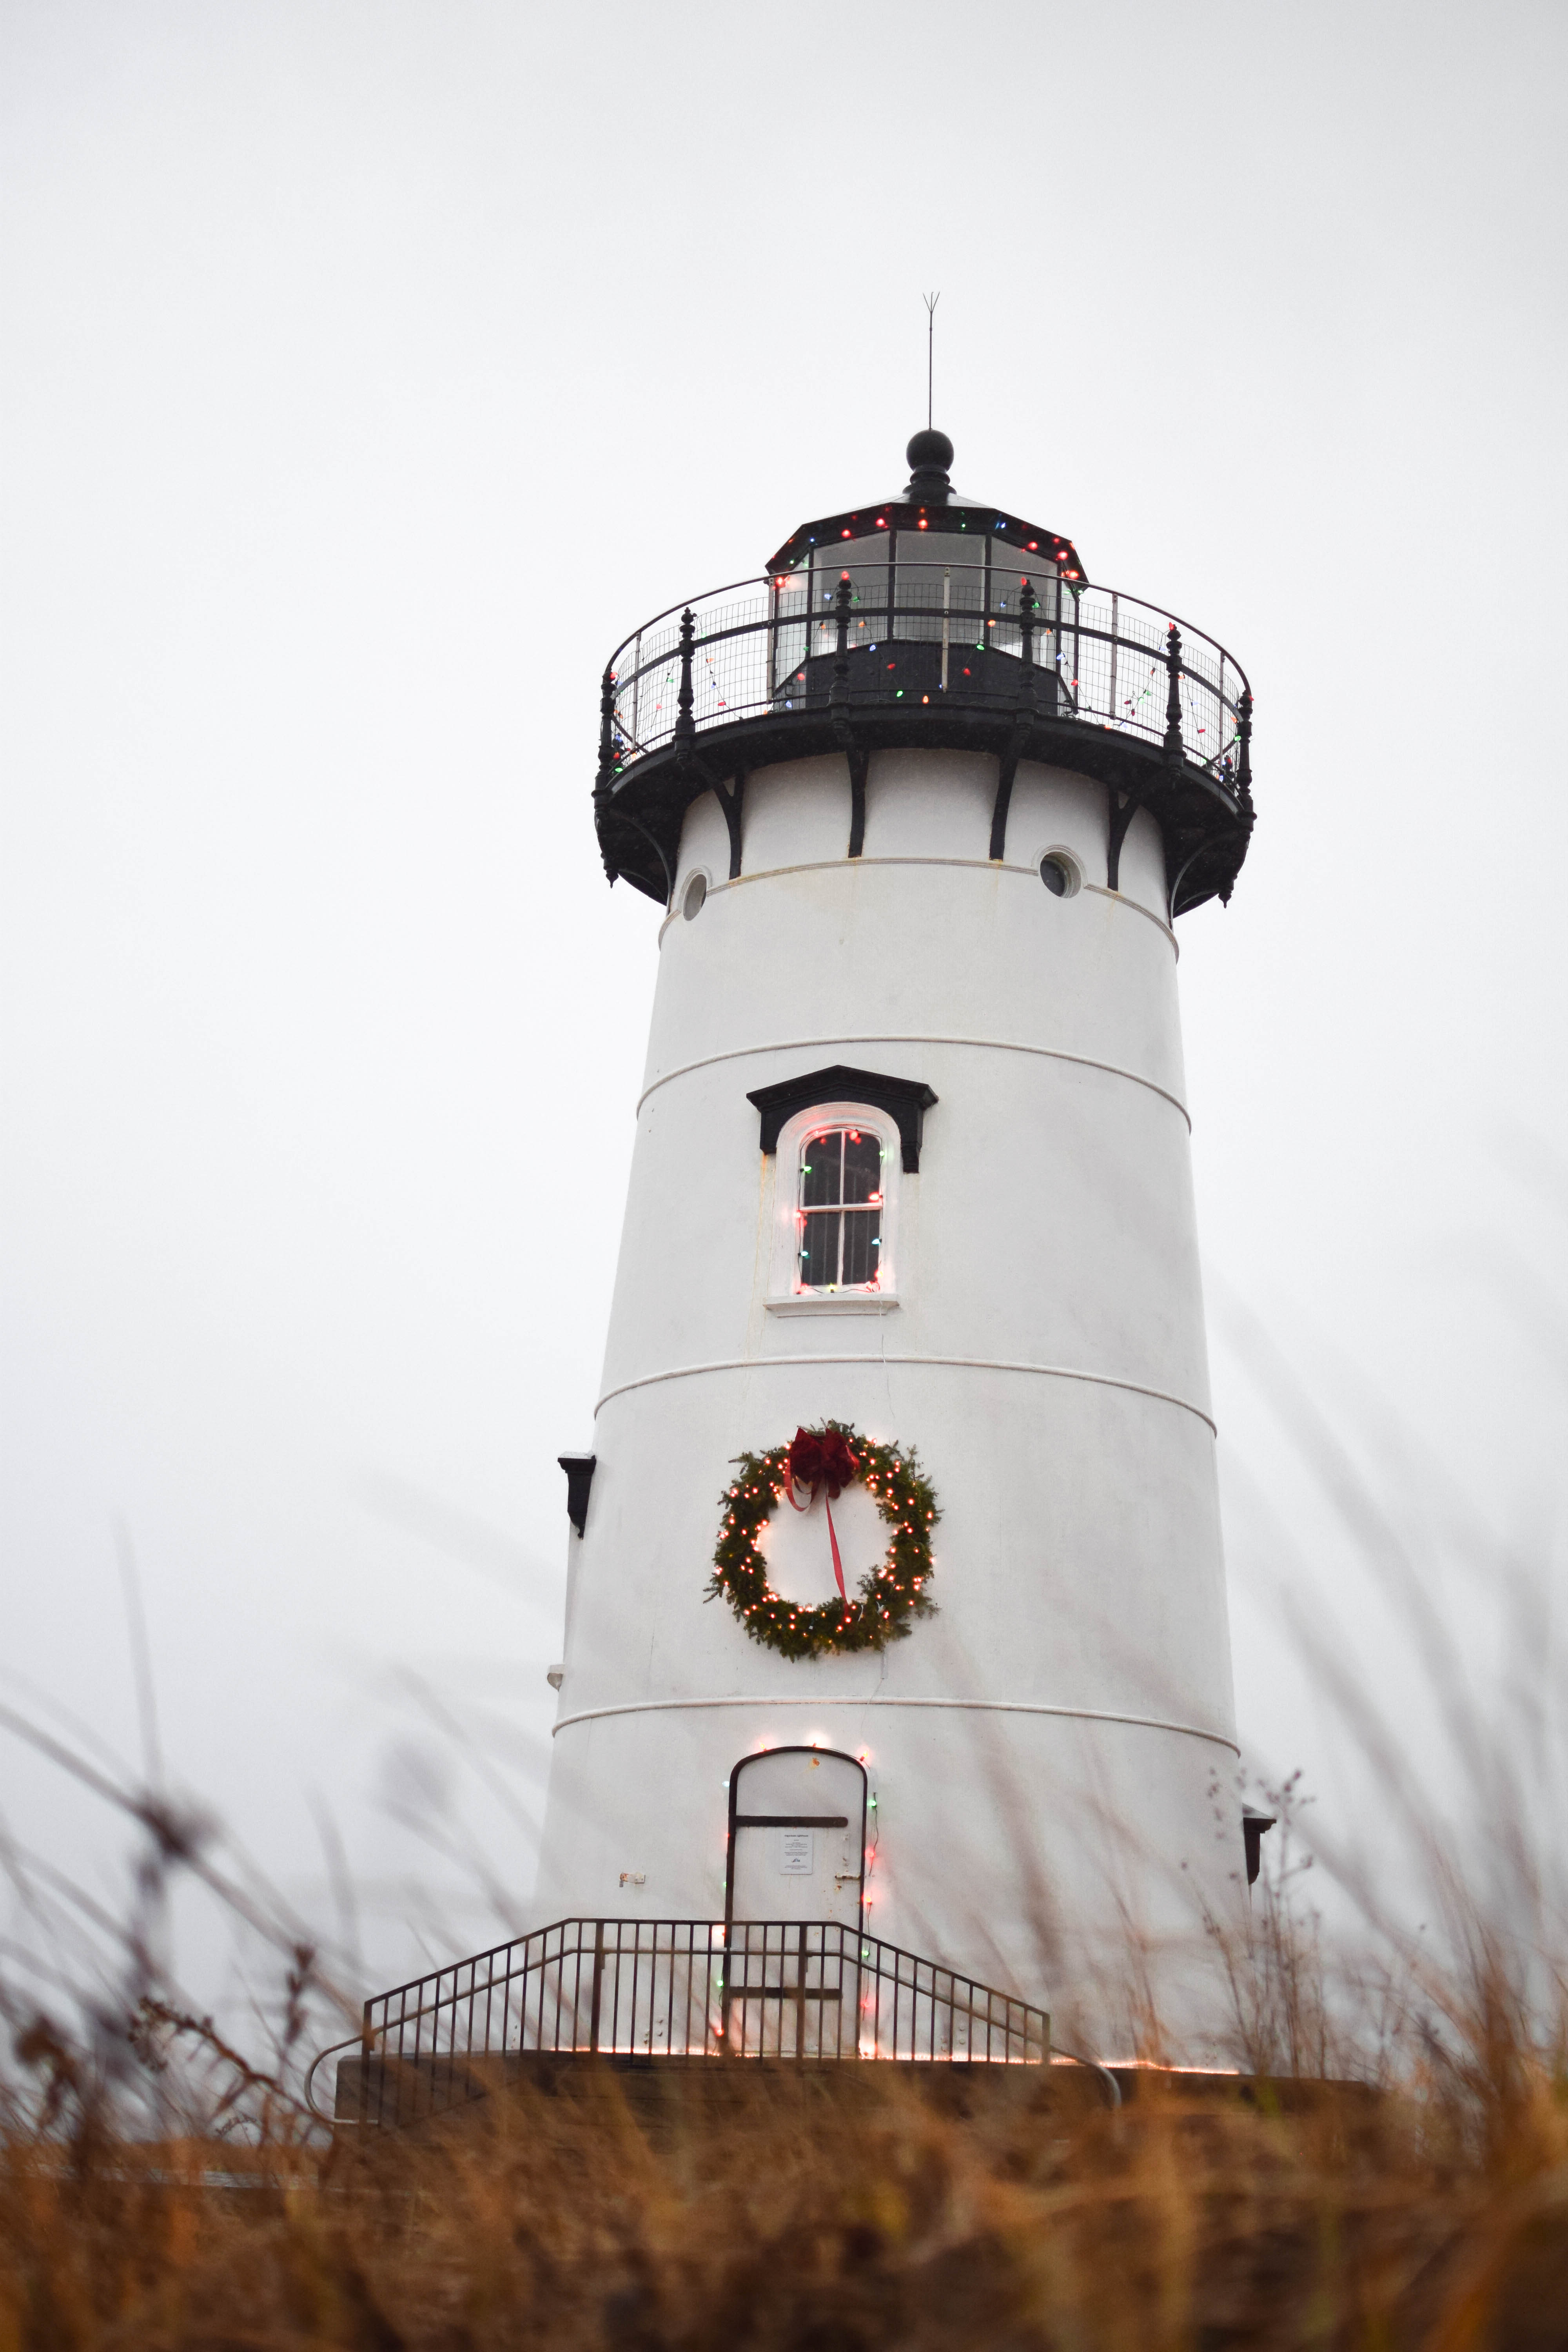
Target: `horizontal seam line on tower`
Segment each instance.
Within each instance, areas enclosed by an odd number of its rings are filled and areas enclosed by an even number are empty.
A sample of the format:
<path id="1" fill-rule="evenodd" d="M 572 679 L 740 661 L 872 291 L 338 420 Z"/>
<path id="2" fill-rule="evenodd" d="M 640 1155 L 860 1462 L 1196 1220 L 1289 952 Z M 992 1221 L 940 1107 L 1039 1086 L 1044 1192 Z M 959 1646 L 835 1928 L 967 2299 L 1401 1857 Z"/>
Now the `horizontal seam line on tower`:
<path id="1" fill-rule="evenodd" d="M 915 856 L 863 856 L 854 859 L 845 858 L 806 862 L 731 877 L 709 884 L 708 895 L 789 874 L 888 866 L 914 866 L 952 867 L 984 872 L 999 872 L 1033 879 L 1037 878 L 1037 868 L 1002 861 Z M 1170 924 L 1126 893 L 1084 881 L 1080 887 L 1086 892 L 1103 896 L 1143 917 L 1163 934 L 1179 962 L 1181 944 Z M 671 906 L 660 926 L 658 939 L 679 917 Z"/>
<path id="2" fill-rule="evenodd" d="M 887 1033 L 796 1039 L 732 1049 L 703 1057 L 667 1072 L 646 1087 L 635 1108 L 637 1115 L 654 1091 L 679 1077 L 728 1060 L 761 1055 L 854 1045 L 913 1045 L 966 1047 L 1023 1054 L 1054 1059 L 1114 1076 L 1148 1089 L 1176 1108 L 1191 1132 L 1191 1115 L 1180 1099 L 1154 1081 L 1124 1067 L 1068 1051 L 1010 1041 L 927 1034 L 899 1034 Z"/>
<path id="3" fill-rule="evenodd" d="M 858 1351 L 826 1351 L 727 1360 L 669 1369 L 620 1383 L 603 1393 L 595 1408 L 595 1417 L 614 1398 L 637 1389 L 663 1381 L 720 1372 L 825 1364 L 866 1364 L 985 1370 L 1066 1380 L 1116 1389 L 1165 1402 L 1198 1417 L 1216 1438 L 1217 1425 L 1204 1409 L 1182 1397 L 1131 1380 L 1070 1368 L 1009 1360 L 986 1360 L 920 1354 Z"/>
<path id="4" fill-rule="evenodd" d="M 826 1706 L 876 1707 L 929 1707 L 985 1712 L 1016 1712 L 1060 1718 L 1119 1724 L 1194 1737 L 1224 1746 L 1239 1756 L 1238 1744 L 1228 1736 L 1186 1723 L 1133 1714 L 1042 1703 L 919 1696 L 770 1696 L 751 1697 L 729 1696 L 627 1703 L 584 1710 L 561 1717 L 552 1728 L 552 1736 L 573 1725 L 596 1719 L 649 1712 L 726 1706 L 795 1706 L 811 1709 Z"/>

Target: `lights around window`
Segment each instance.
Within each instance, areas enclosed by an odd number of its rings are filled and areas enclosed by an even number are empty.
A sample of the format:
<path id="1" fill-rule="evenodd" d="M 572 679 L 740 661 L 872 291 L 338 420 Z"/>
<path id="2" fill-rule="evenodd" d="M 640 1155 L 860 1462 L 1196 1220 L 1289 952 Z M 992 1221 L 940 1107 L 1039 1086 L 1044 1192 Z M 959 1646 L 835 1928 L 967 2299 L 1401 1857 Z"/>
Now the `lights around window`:
<path id="1" fill-rule="evenodd" d="M 884 1209 L 883 1168 L 887 1150 L 879 1135 L 868 1128 L 845 1124 L 816 1129 L 805 1137 L 800 1148 L 797 1221 L 797 1266 L 795 1288 L 802 1293 L 878 1289 L 880 1286 Z"/>
<path id="2" fill-rule="evenodd" d="M 901 1192 L 905 1181 L 900 1131 L 895 1116 L 847 1095 L 809 1105 L 784 1121 L 769 1139 L 774 1147 L 767 1311 L 781 1314 L 887 1313 L 900 1306 Z"/>

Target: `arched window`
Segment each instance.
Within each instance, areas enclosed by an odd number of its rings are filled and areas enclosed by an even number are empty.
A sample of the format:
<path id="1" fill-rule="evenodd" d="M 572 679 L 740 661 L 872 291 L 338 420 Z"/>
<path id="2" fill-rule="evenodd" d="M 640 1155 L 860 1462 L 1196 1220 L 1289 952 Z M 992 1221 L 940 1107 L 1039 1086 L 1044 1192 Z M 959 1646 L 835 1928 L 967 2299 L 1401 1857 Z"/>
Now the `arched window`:
<path id="1" fill-rule="evenodd" d="M 871 1126 L 837 1122 L 812 1129 L 802 1139 L 798 1160 L 798 1291 L 873 1290 L 879 1287 L 885 1202 L 883 1167 L 886 1150 L 881 1134 Z"/>
<path id="2" fill-rule="evenodd" d="M 900 1128 L 895 1116 L 879 1106 L 840 1097 L 816 1102 L 783 1122 L 774 1135 L 773 1200 L 773 1238 L 766 1304 L 770 1313 L 884 1313 L 899 1306 L 897 1274 L 900 1185 L 903 1181 Z"/>

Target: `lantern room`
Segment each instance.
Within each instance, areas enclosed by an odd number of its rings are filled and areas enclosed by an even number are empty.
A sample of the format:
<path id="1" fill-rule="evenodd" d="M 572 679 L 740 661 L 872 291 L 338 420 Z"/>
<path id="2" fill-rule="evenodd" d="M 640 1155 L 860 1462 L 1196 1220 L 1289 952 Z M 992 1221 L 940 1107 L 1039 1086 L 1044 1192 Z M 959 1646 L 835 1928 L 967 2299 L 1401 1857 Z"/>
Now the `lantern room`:
<path id="1" fill-rule="evenodd" d="M 847 756 L 851 793 L 846 855 L 861 855 L 868 764 L 877 750 L 962 749 L 993 753 L 997 768 L 987 856 L 1004 860 L 1013 781 L 1021 760 L 1042 761 L 1100 782 L 1109 791 L 1107 887 L 1116 889 L 1120 847 L 1134 814 L 1147 808 L 1162 830 L 1170 917 L 1231 889 L 1251 832 L 1250 698 L 1244 672 L 1223 646 L 1143 600 L 1090 583 L 1070 538 L 952 487 L 952 442 L 928 428 L 909 443 L 910 480 L 897 496 L 803 524 L 773 554 L 763 579 L 731 584 L 655 617 L 619 647 L 604 675 L 595 817 L 607 873 L 668 904 L 684 811 L 705 792 L 715 793 L 730 829 L 731 879 L 740 870 L 744 779 L 763 767 L 832 751 Z"/>

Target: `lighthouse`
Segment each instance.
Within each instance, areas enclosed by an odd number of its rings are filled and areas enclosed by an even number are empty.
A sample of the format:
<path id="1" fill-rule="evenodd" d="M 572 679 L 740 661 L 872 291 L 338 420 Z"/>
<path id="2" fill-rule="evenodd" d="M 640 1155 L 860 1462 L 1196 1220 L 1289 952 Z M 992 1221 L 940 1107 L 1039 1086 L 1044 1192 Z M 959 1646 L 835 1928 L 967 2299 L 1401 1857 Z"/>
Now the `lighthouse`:
<path id="1" fill-rule="evenodd" d="M 571 1524 L 564 1626 L 535 1919 L 710 1923 L 716 1942 L 753 1922 L 860 1934 L 1044 2007 L 1084 1997 L 1127 1934 L 1192 1957 L 1205 1927 L 1239 1918 L 1247 1879 L 1177 988 L 1179 917 L 1233 887 L 1252 828 L 1250 691 L 1235 657 L 1181 617 L 1091 579 L 1072 539 L 953 488 L 950 441 L 929 428 L 909 443 L 910 479 L 892 495 L 794 529 L 757 576 L 689 600 L 632 631 L 605 671 L 594 814 L 606 874 L 661 905 L 658 979 L 600 1392 L 590 1441 L 565 1457 Z"/>

